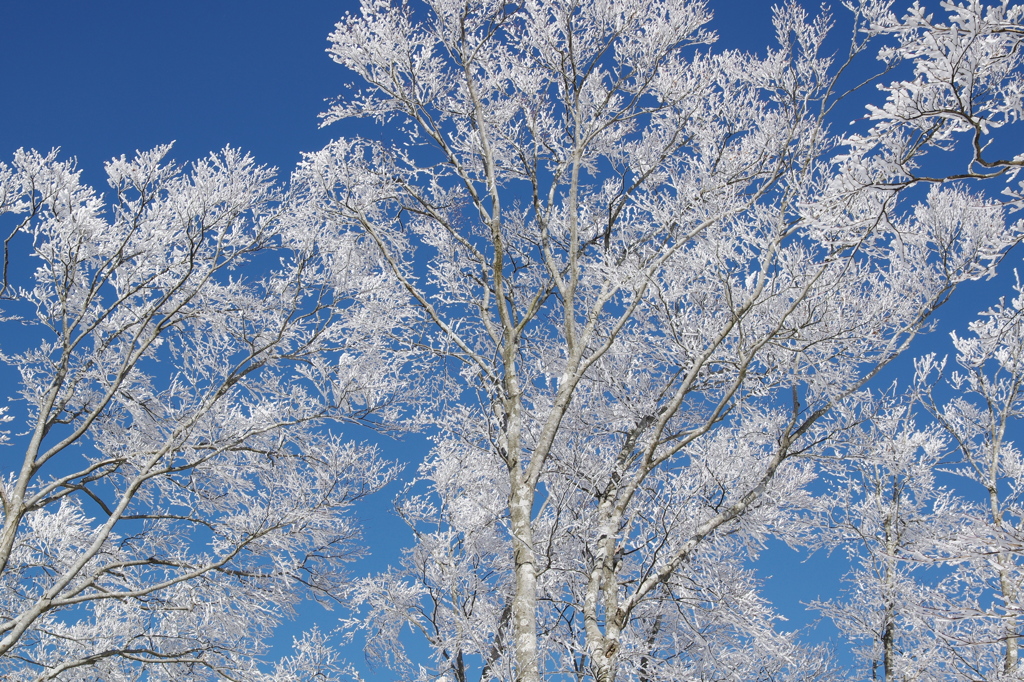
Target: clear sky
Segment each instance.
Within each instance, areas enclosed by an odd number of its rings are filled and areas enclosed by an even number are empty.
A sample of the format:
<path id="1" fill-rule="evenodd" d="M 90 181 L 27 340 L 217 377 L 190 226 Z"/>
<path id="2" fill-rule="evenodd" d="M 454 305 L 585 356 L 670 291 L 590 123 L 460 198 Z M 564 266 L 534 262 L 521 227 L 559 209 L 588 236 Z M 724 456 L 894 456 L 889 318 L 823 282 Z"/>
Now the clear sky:
<path id="1" fill-rule="evenodd" d="M 44 151 L 59 145 L 65 156 L 76 156 L 88 182 L 103 187 L 102 161 L 176 139 L 173 158 L 186 162 L 229 144 L 252 153 L 259 163 L 280 167 L 286 176 L 303 151 L 312 151 L 364 124 L 339 124 L 320 130 L 318 116 L 343 89 L 348 74 L 325 55 L 326 38 L 341 14 L 359 8 L 353 0 L 177 0 L 173 2 L 146 0 L 11 0 L 0 9 L 0 64 L 6 85 L 0 101 L 0 158 L 7 162 L 19 146 Z M 842 567 L 840 558 L 797 564 L 777 549 L 765 572 L 773 575 L 768 590 L 796 625 L 807 621 L 797 601 L 816 597 L 805 587 Z M 714 25 L 726 46 L 762 52 L 771 39 L 771 0 L 727 0 L 711 4 L 720 12 Z M 371 541 L 377 561 L 395 558 L 398 523 L 380 517 L 395 489 L 365 509 L 371 532 L 388 544 Z M 412 459 L 421 455 L 422 441 L 412 439 L 402 446 L 387 446 L 394 456 Z"/>
<path id="2" fill-rule="evenodd" d="M 173 157 L 181 161 L 197 158 L 228 144 L 250 151 L 261 162 L 287 169 L 299 159 L 299 152 L 319 149 L 339 130 L 319 130 L 317 114 L 326 108 L 324 100 L 340 94 L 345 73 L 325 55 L 326 37 L 344 10 L 358 8 L 357 2 L 314 0 L 284 3 L 261 0 L 179 0 L 171 3 L 146 0 L 56 0 L 43 2 L 8 2 L 0 11 L 0 63 L 7 82 L 0 109 L 0 152 L 6 160 L 18 146 L 46 149 L 59 145 L 67 155 L 75 155 L 90 175 L 102 172 L 101 161 L 176 139 Z"/>
<path id="3" fill-rule="evenodd" d="M 6 81 L 0 108 L 0 158 L 7 160 L 19 146 L 44 151 L 56 146 L 77 158 L 89 177 L 102 181 L 102 162 L 112 157 L 176 140 L 173 157 L 181 162 L 196 158 L 229 144 L 251 152 L 259 162 L 280 167 L 285 173 L 299 158 L 299 152 L 319 149 L 332 138 L 352 130 L 348 123 L 319 130 L 318 114 L 342 91 L 349 76 L 325 54 L 328 34 L 344 12 L 358 10 L 358 0 L 178 0 L 172 3 L 149 0 L 48 0 L 36 2 L 6 2 L 0 12 L 0 65 Z M 715 24 L 725 46 L 761 51 L 770 38 L 771 0 L 731 0 L 719 3 Z"/>

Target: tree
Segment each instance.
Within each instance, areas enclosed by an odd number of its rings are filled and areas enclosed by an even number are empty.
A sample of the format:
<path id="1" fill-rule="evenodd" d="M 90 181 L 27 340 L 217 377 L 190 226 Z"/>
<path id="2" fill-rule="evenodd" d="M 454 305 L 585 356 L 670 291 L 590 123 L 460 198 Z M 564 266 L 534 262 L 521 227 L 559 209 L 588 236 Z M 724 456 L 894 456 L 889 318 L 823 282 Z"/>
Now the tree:
<path id="1" fill-rule="evenodd" d="M 970 325 L 968 338 L 952 334 L 959 370 L 951 373 L 946 381 L 957 395 L 941 406 L 935 395 L 935 386 L 924 383 L 931 370 L 943 371 L 931 356 L 917 366 L 923 388 L 921 399 L 932 418 L 947 432 L 960 458 L 953 470 L 960 478 L 966 495 L 977 492 L 965 531 L 954 541 L 939 546 L 947 560 L 958 565 L 953 579 L 967 596 L 966 603 L 955 611 L 966 615 L 943 633 L 943 641 L 989 645 L 976 647 L 987 655 L 962 656 L 962 677 L 971 678 L 986 667 L 975 662 L 979 659 L 989 664 L 988 668 L 1012 678 L 1019 673 L 1022 603 L 1021 522 L 1024 518 L 1024 456 L 1010 438 L 1011 429 L 1024 415 L 1024 292 L 1018 279 L 1015 296 L 1008 304 L 1003 300 Z"/>
<path id="2" fill-rule="evenodd" d="M 935 569 L 941 562 L 935 549 L 942 540 L 954 536 L 970 508 L 935 481 L 948 461 L 948 444 L 937 425 L 918 430 L 909 404 L 894 403 L 891 396 L 870 406 L 871 415 L 865 415 L 863 433 L 854 433 L 840 460 L 828 462 L 826 476 L 832 492 L 823 506 L 822 532 L 814 538 L 832 550 L 841 546 L 854 565 L 842 579 L 849 585 L 844 598 L 812 605 L 832 620 L 851 643 L 864 644 L 855 651 L 869 673 L 863 677 L 887 682 L 921 679 L 944 679 L 943 672 L 949 661 L 934 630 L 941 617 L 950 615 L 959 605 L 942 591 Z"/>
<path id="3" fill-rule="evenodd" d="M 831 21 L 785 3 L 774 15 L 779 45 L 764 56 L 712 50 L 705 3 L 677 0 L 411 3 L 367 0 L 332 33 L 330 54 L 357 79 L 325 121 L 367 116 L 390 126 L 382 139 L 343 138 L 305 159 L 296 177 L 325 219 L 375 243 L 384 270 L 420 312 L 409 332 L 430 372 L 406 391 L 428 400 L 418 414 L 436 425 L 435 448 L 397 508 L 417 537 L 402 566 L 359 582 L 352 594 L 364 607 L 348 624 L 365 631 L 370 657 L 416 679 L 511 679 L 534 682 L 544 677 L 662 680 L 824 679 L 828 663 L 770 626 L 774 617 L 744 565 L 769 534 L 797 537 L 794 512 L 806 508 L 816 460 L 849 440 L 872 398 L 865 389 L 880 370 L 905 351 L 960 282 L 987 276 L 1023 230 L 1004 215 L 1022 204 L 1019 189 L 999 198 L 985 197 L 986 180 L 1002 190 L 1024 163 L 1018 154 L 989 155 L 1021 113 L 1021 6 L 944 3 L 947 25 L 915 5 L 899 20 L 884 1 L 850 2 L 855 28 L 846 59 L 835 62 L 824 48 Z M 830 133 L 843 104 L 863 92 L 844 81 L 851 63 L 878 55 L 883 102 L 869 108 L 866 120 Z M 400 634 L 407 624 L 424 636 L 433 653 L 430 664 L 408 658 Z"/>
<path id="4" fill-rule="evenodd" d="M 1022 415 L 1024 376 L 1024 299 L 1018 282 L 1015 299 L 995 305 L 969 326 L 970 336 L 952 335 L 958 369 L 943 377 L 947 362 L 933 353 L 917 360 L 914 397 L 931 426 L 917 430 L 907 405 L 871 417 L 871 452 L 847 452 L 856 466 L 836 467 L 835 496 L 830 529 L 837 546 L 845 546 L 860 564 L 845 578 L 852 586 L 845 602 L 818 605 L 849 637 L 868 641 L 863 654 L 886 682 L 922 679 L 975 680 L 1019 680 L 1019 640 L 1022 635 L 1020 535 L 1022 456 L 1008 436 Z M 885 422 L 889 432 L 876 431 Z"/>
<path id="5" fill-rule="evenodd" d="M 371 117 L 381 124 L 382 139 L 343 138 L 304 159 L 287 189 L 232 149 L 182 171 L 162 161 L 166 147 L 107 164 L 115 199 L 110 208 L 56 157 L 23 152 L 0 170 L 0 211 L 22 216 L 5 241 L 4 314 L 39 334 L 5 336 L 4 357 L 22 376 L 13 418 L 28 425 L 8 440 L 26 455 L 3 479 L 4 526 L 0 535 L 0 667 L 24 679 L 308 679 L 345 673 L 325 635 L 313 630 L 269 673 L 255 663 L 269 629 L 302 596 L 351 600 L 357 609 L 344 626 L 364 633 L 369 656 L 411 679 L 446 679 L 843 680 L 824 651 L 778 629 L 750 562 L 771 536 L 808 543 L 807 515 L 826 502 L 810 494 L 821 465 L 859 455 L 869 462 L 844 474 L 871 483 L 864 498 L 846 497 L 847 529 L 882 528 L 883 546 L 862 564 L 876 570 L 885 675 L 895 675 L 895 642 L 989 661 L 996 646 L 948 647 L 955 634 L 997 632 L 1006 671 L 1017 632 L 1015 534 L 1003 487 L 972 543 L 903 533 L 900 512 L 927 517 L 938 504 L 926 474 L 941 434 L 879 411 L 871 381 L 907 350 L 962 281 L 987 277 L 1024 230 L 1006 215 L 1024 202 L 1016 177 L 1024 156 L 1006 150 L 1021 114 L 1022 7 L 946 3 L 942 22 L 916 5 L 900 19 L 883 0 L 850 1 L 854 31 L 842 62 L 827 56 L 831 20 L 786 3 L 774 13 L 778 44 L 763 56 L 714 49 L 705 3 L 689 0 L 403 2 L 367 0 L 339 23 L 329 52 L 360 81 L 325 118 Z M 430 429 L 435 445 L 396 507 L 416 535 L 403 563 L 382 574 L 346 583 L 341 564 L 356 551 L 346 506 L 393 476 L 371 449 L 346 442 L 331 426 L 346 421 Z M 929 636 L 905 640 L 899 628 L 938 600 L 898 573 L 924 550 L 966 566 L 943 595 L 948 613 L 997 587 L 1008 605 L 979 614 L 980 630 L 954 630 L 928 619 Z M 932 414 L 977 470 L 988 471 L 994 440 L 935 403 Z M 882 101 L 871 100 L 849 74 L 874 54 Z M 415 662 L 405 649 L 404 627 L 424 635 L 432 658 Z M 19 248 L 40 260 L 28 287 L 17 276 Z M 836 122 L 848 104 L 868 104 L 868 115 L 846 126 Z"/>
<path id="6" fill-rule="evenodd" d="M 358 530 L 346 510 L 354 501 L 385 484 L 395 473 L 371 447 L 345 441 L 331 423 L 390 420 L 396 352 L 380 339 L 403 313 L 357 243 L 334 242 L 328 258 L 317 248 L 311 217 L 298 199 L 275 185 L 272 172 L 231 148 L 184 169 L 164 161 L 169 145 L 106 164 L 113 197 L 110 206 L 81 180 L 72 163 L 19 150 L 12 167 L 0 164 L 0 213 L 21 216 L 5 241 L 3 361 L 21 377 L 5 418 L 23 424 L 16 435 L 4 434 L 5 450 L 23 452 L 20 462 L 5 453 L 0 493 L 4 516 L 0 542 L 0 674 L 10 680 L 263 679 L 255 663 L 274 625 L 305 595 L 329 603 L 344 583 L 343 563 L 358 555 Z M 284 680 L 338 666 L 316 632 L 301 641 L 295 659 L 282 661 L 272 679 Z M 32 283 L 6 275 L 33 262 Z"/>

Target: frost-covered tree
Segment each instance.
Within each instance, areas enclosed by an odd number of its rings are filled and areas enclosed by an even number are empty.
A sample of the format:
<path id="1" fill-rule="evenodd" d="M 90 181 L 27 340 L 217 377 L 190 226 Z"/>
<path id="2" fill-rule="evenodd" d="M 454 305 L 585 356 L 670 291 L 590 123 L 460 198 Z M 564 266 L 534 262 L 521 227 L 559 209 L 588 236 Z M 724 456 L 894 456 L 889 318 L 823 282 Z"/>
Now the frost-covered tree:
<path id="1" fill-rule="evenodd" d="M 843 580 L 848 585 L 842 598 L 811 604 L 835 623 L 861 663 L 862 679 L 894 681 L 943 679 L 943 667 L 948 663 L 934 634 L 934 625 L 947 614 L 950 601 L 938 585 L 946 574 L 936 556 L 936 543 L 956 535 L 971 508 L 936 481 L 944 465 L 949 465 L 948 444 L 939 427 L 917 428 L 909 405 L 897 403 L 888 395 L 865 406 L 871 413 L 862 415 L 863 428 L 851 429 L 840 449 L 842 457 L 826 462 L 826 475 L 831 491 L 818 502 L 825 510 L 819 532 L 812 538 L 832 550 L 840 546 L 852 562 Z"/>
<path id="2" fill-rule="evenodd" d="M 706 3 L 684 0 L 402 2 L 367 0 L 337 25 L 329 52 L 354 78 L 350 91 L 326 113 L 327 122 L 367 116 L 383 126 L 380 139 L 344 138 L 307 157 L 295 179 L 319 204 L 322 219 L 375 242 L 382 266 L 420 312 L 407 333 L 431 371 L 408 383 L 407 394 L 427 400 L 419 417 L 435 425 L 435 447 L 397 507 L 416 535 L 402 565 L 359 582 L 352 594 L 363 607 L 347 624 L 365 632 L 369 656 L 410 679 L 786 680 L 828 678 L 826 659 L 772 627 L 773 613 L 745 565 L 769 533 L 797 535 L 792 512 L 805 507 L 816 456 L 830 456 L 871 403 L 864 386 L 909 345 L 961 281 L 987 276 L 1022 230 L 1006 213 L 1021 206 L 1020 186 L 1009 182 L 1024 163 L 1005 135 L 1021 114 L 1021 6 L 945 3 L 941 21 L 916 6 L 901 19 L 879 0 L 847 3 L 856 27 L 841 60 L 824 47 L 831 21 L 786 3 L 774 14 L 778 45 L 763 56 L 714 49 Z M 882 101 L 845 79 L 874 54 Z M 407 626 L 427 639 L 430 661 L 408 655 L 402 633 Z M 835 120 L 846 103 L 872 104 L 867 115 L 851 124 Z"/>
<path id="3" fill-rule="evenodd" d="M 831 21 L 787 2 L 775 11 L 777 46 L 760 55 L 715 49 L 706 3 L 694 0 L 366 1 L 332 33 L 330 53 L 356 80 L 325 119 L 369 118 L 380 124 L 380 138 L 345 137 L 306 157 L 285 190 L 248 159 L 228 149 L 185 172 L 162 162 L 166 148 L 107 165 L 114 196 L 109 209 L 66 163 L 27 152 L 0 170 L 0 207 L 16 221 L 5 244 L 5 324 L 28 322 L 3 338 L 3 356 L 21 375 L 8 451 L 26 454 L 4 472 L 0 570 L 0 671 L 17 679 L 319 679 L 346 671 L 325 635 L 313 630 L 270 672 L 254 663 L 270 628 L 303 594 L 354 601 L 348 631 L 363 634 L 369 658 L 408 680 L 845 680 L 822 651 L 781 630 L 750 565 L 771 534 L 802 543 L 823 503 L 809 492 L 823 460 L 856 459 L 835 517 L 862 539 L 877 617 L 851 618 L 848 633 L 880 641 L 887 669 L 895 671 L 897 643 L 949 657 L 973 650 L 946 646 L 959 631 L 922 618 L 936 600 L 899 571 L 925 555 L 991 569 L 962 594 L 1017 598 L 1016 513 L 997 484 L 998 509 L 976 518 L 981 544 L 906 531 L 899 514 L 925 516 L 946 503 L 930 478 L 939 443 L 955 440 L 978 472 L 992 450 L 978 430 L 959 432 L 954 412 L 932 409 L 945 434 L 878 411 L 869 382 L 908 348 L 962 281 L 987 277 L 1024 231 L 1009 215 L 1024 203 L 1012 131 L 1022 113 L 1023 10 L 1018 4 L 944 3 L 940 20 L 916 5 L 899 18 L 884 0 L 850 1 L 854 30 L 840 60 L 832 57 Z M 392 475 L 373 452 L 342 440 L 330 424 L 358 419 L 431 428 L 434 446 L 396 505 L 416 538 L 398 567 L 346 584 L 340 569 L 355 547 L 345 507 Z M 979 614 L 1005 670 L 1015 650 L 1018 610 L 978 603 Z M 37 259 L 31 285 L 16 277 L 21 253 Z M 427 658 L 407 650 L 407 627 L 426 640 Z M 867 89 L 850 80 L 870 61 L 877 69 Z M 869 113 L 847 125 L 851 103 Z"/>
<path id="4" fill-rule="evenodd" d="M 992 307 L 969 326 L 969 335 L 952 334 L 957 369 L 945 375 L 947 361 L 932 353 L 917 360 L 914 389 L 900 406 L 878 400 L 866 419 L 863 433 L 842 450 L 844 457 L 829 464 L 831 492 L 819 540 L 846 550 L 855 563 L 845 578 L 849 586 L 845 598 L 815 605 L 852 641 L 866 644 L 858 651 L 875 679 L 896 682 L 915 680 L 1018 680 L 1021 674 L 1019 648 L 1024 614 L 1021 522 L 1023 510 L 1024 460 L 1011 437 L 1024 415 L 1024 296 L 1018 283 L 1015 298 Z"/>
<path id="5" fill-rule="evenodd" d="M 1020 641 L 1024 634 L 1024 534 L 1024 455 L 1012 436 L 1024 423 L 1024 290 L 1018 281 L 1015 297 L 989 309 L 969 326 L 968 336 L 952 335 L 957 368 L 944 381 L 956 396 L 944 402 L 936 398 L 935 385 L 928 385 L 921 396 L 930 414 L 951 438 L 957 458 L 949 470 L 960 478 L 955 487 L 974 502 L 955 533 L 947 533 L 938 547 L 939 556 L 956 567 L 948 591 L 966 597 L 949 609 L 952 618 L 939 620 L 938 635 L 954 649 L 971 648 L 970 652 L 953 655 L 951 665 L 964 680 L 1001 673 L 1014 680 L 1020 676 Z M 944 367 L 931 356 L 918 363 L 919 375 Z"/>
<path id="6" fill-rule="evenodd" d="M 397 358 L 387 325 L 404 314 L 357 241 L 334 241 L 328 258 L 316 246 L 317 226 L 300 201 L 275 185 L 273 173 L 231 148 L 192 165 L 188 172 L 164 160 L 167 147 L 108 162 L 110 201 L 83 184 L 72 163 L 30 151 L 16 154 L 13 166 L 0 165 L 0 212 L 10 223 L 5 248 L 2 354 L 9 390 L 0 460 L 3 524 L 0 530 L 0 677 L 9 680 L 263 679 L 254 662 L 272 629 L 304 597 L 331 601 L 342 587 L 342 565 L 358 551 L 356 527 L 346 511 L 353 501 L 382 486 L 393 474 L 372 448 L 348 442 L 328 426 L 338 422 L 388 419 Z M 311 633 L 269 680 L 311 679 L 315 671 L 338 668 L 318 633 Z"/>

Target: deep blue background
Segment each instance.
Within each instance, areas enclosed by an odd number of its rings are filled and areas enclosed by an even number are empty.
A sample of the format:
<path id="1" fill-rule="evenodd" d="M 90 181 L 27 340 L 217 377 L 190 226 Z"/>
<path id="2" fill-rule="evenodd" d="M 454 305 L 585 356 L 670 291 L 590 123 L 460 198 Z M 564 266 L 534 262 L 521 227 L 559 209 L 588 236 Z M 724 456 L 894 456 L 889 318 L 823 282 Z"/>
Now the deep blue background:
<path id="1" fill-rule="evenodd" d="M 269 0 L 179 0 L 171 3 L 148 0 L 49 0 L 37 2 L 5 2 L 0 8 L 0 71 L 4 78 L 0 96 L 0 157 L 6 161 L 18 146 L 44 151 L 61 146 L 64 156 L 76 156 L 88 177 L 103 180 L 101 163 L 112 157 L 176 140 L 173 156 L 180 161 L 195 159 L 229 144 L 252 153 L 259 161 L 287 171 L 298 159 L 301 151 L 314 151 L 342 133 L 341 124 L 320 130 L 318 115 L 342 92 L 349 75 L 326 55 L 327 36 L 345 11 L 359 11 L 356 0 L 298 0 L 292 3 Z M 720 4 L 714 27 L 722 37 L 718 45 L 763 52 L 771 36 L 771 0 L 731 0 Z M 346 134 L 354 124 L 344 123 Z"/>
<path id="2" fill-rule="evenodd" d="M 147 0 L 59 0 L 42 2 L 6 2 L 0 12 L 0 67 L 5 78 L 0 113 L 0 152 L 6 160 L 16 147 L 33 147 L 42 151 L 58 145 L 66 155 L 75 155 L 90 177 L 102 172 L 101 161 L 175 140 L 174 158 L 185 162 L 229 144 L 251 152 L 261 162 L 286 169 L 299 160 L 299 152 L 318 149 L 339 131 L 319 130 L 317 115 L 327 107 L 324 100 L 340 94 L 345 73 L 325 55 L 327 34 L 346 9 L 357 9 L 357 3 L 308 0 L 285 2 L 234 0 L 155 2 Z"/>

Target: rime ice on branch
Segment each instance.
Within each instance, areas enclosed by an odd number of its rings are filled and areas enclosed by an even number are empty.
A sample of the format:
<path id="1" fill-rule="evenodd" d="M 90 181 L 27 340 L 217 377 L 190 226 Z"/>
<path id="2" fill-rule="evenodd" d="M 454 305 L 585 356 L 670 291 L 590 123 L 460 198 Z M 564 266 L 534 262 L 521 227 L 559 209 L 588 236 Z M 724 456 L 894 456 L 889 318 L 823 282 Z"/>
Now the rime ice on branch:
<path id="1" fill-rule="evenodd" d="M 405 314 L 358 240 L 334 240 L 326 255 L 311 236 L 320 231 L 298 198 L 275 185 L 272 172 L 230 148 L 192 165 L 188 173 L 164 160 L 168 146 L 107 163 L 111 203 L 81 183 L 73 164 L 31 152 L 18 152 L 12 167 L 0 164 L 0 211 L 19 219 L 4 247 L 8 262 L 24 259 L 36 266 L 30 282 L 5 280 L 3 361 L 20 373 L 21 386 L 10 394 L 18 434 L 5 438 L 1 487 L 4 520 L 0 540 L 0 674 L 7 679 L 209 679 L 262 679 L 255 664 L 273 627 L 304 596 L 333 601 L 344 584 L 343 564 L 358 554 L 358 531 L 347 511 L 353 502 L 392 479 L 393 473 L 372 448 L 347 442 L 329 424 L 394 418 L 388 403 L 400 358 L 387 325 Z M 305 639 L 297 657 L 308 662 L 311 638 Z"/>
<path id="2" fill-rule="evenodd" d="M 368 0 L 338 24 L 329 51 L 355 83 L 325 115 L 327 123 L 365 116 L 385 126 L 386 139 L 343 138 L 305 160 L 298 177 L 322 194 L 323 215 L 372 240 L 393 282 L 403 287 L 427 324 L 411 330 L 437 374 L 417 394 L 434 397 L 421 413 L 439 428 L 433 453 L 420 467 L 421 481 L 397 506 L 417 536 L 402 565 L 360 582 L 354 594 L 363 608 L 349 625 L 365 630 L 369 658 L 411 679 L 709 679 L 827 679 L 827 660 L 771 626 L 775 615 L 744 565 L 769 534 L 800 540 L 793 513 L 817 504 L 806 491 L 818 458 L 834 453 L 866 408 L 869 380 L 907 348 L 961 281 L 985 277 L 1021 235 L 1021 222 L 1007 223 L 1007 210 L 1020 207 L 1020 153 L 985 146 L 995 132 L 1016 122 L 1021 106 L 1021 8 L 945 5 L 945 24 L 915 7 L 901 19 L 880 1 L 850 2 L 855 31 L 841 61 L 823 47 L 832 21 L 787 2 L 774 13 L 778 45 L 762 57 L 714 49 L 706 3 L 669 0 L 396 3 Z M 848 96 L 873 103 L 866 121 L 842 127 L 834 113 Z M 411 660 L 399 635 L 406 624 L 427 638 L 432 662 Z M 846 81 L 874 56 L 880 94 Z"/>

